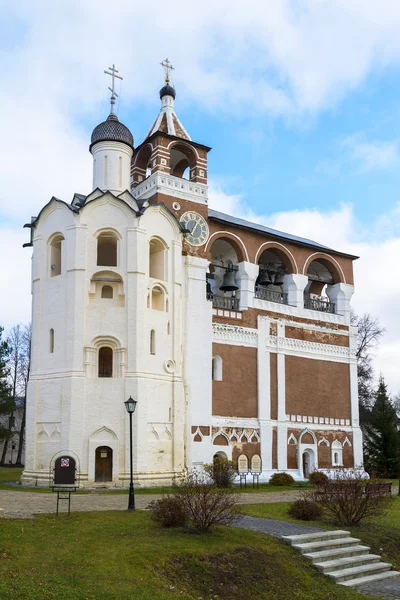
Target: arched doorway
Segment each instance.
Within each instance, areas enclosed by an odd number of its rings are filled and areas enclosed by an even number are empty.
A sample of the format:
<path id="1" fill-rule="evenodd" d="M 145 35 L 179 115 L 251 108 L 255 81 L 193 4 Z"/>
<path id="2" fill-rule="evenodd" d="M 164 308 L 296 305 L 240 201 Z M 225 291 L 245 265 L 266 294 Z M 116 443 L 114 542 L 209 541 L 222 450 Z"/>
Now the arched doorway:
<path id="1" fill-rule="evenodd" d="M 112 481 L 112 471 L 113 453 L 112 449 L 108 446 L 101 446 L 96 448 L 95 455 L 95 482 L 107 482 Z"/>
<path id="2" fill-rule="evenodd" d="M 302 457 L 303 474 L 304 478 L 307 478 L 311 472 L 315 471 L 315 464 L 314 453 L 311 449 L 307 449 L 309 450 L 304 451 Z"/>

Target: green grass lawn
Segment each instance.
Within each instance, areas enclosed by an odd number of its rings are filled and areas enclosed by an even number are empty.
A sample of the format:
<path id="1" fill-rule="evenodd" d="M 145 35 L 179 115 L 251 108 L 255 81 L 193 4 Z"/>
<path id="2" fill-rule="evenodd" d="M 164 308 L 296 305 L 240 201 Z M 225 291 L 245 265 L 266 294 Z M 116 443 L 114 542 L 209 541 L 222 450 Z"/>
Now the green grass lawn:
<path id="1" fill-rule="evenodd" d="M 19 480 L 22 474 L 22 468 L 16 468 L 0 467 L 0 490 L 11 490 L 24 492 L 29 491 L 31 492 L 48 493 L 52 491 L 47 488 L 39 487 L 28 488 L 21 485 L 15 485 Z M 259 488 L 253 488 L 252 484 L 248 484 L 246 488 L 235 487 L 238 493 L 252 493 L 292 491 L 309 488 L 309 484 L 300 482 L 290 486 L 274 486 L 267 483 L 259 484 Z M 173 487 L 161 487 L 143 488 L 135 486 L 135 494 L 154 494 L 171 493 Z M 103 490 L 98 493 L 111 494 L 128 494 L 128 489 L 111 489 L 107 490 Z M 11 481 L 14 485 L 8 485 Z M 83 490 L 77 493 L 85 493 Z"/>
<path id="2" fill-rule="evenodd" d="M 330 579 L 319 574 L 306 560 L 284 543 L 263 534 L 226 527 L 218 528 L 215 533 L 202 535 L 189 534 L 181 530 L 161 529 L 153 524 L 147 511 L 117 512 L 76 513 L 69 517 L 42 516 L 29 520 L 12 520 L 0 519 L 0 598 L 16 600 L 148 600 L 158 599 L 207 600 L 212 598 L 222 600 L 359 600 L 368 598 L 333 583 Z"/>
<path id="3" fill-rule="evenodd" d="M 371 547 L 373 553 L 380 554 L 384 561 L 390 562 L 396 569 L 400 570 L 400 497 L 394 496 L 391 506 L 384 514 L 356 527 L 341 527 L 339 528 L 349 530 L 353 536 L 361 539 L 363 543 Z M 242 505 L 242 509 L 245 514 L 258 517 L 262 517 L 312 525 L 318 527 L 329 529 L 338 527 L 328 520 L 324 520 L 312 522 L 297 521 L 289 516 L 288 511 L 290 503 L 272 503 L 270 504 L 264 504 Z"/>

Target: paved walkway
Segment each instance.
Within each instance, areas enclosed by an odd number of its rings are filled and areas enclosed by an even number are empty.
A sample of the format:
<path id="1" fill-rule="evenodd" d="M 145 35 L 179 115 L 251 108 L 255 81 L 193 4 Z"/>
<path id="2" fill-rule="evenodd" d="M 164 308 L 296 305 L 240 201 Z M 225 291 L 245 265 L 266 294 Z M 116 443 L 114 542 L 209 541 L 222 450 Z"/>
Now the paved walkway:
<path id="1" fill-rule="evenodd" d="M 320 533 L 323 529 L 310 526 L 265 518 L 260 518 L 248 516 L 245 516 L 238 518 L 232 526 L 235 527 L 242 528 L 267 534 L 280 538 L 287 535 L 300 535 L 310 533 Z"/>
<path id="2" fill-rule="evenodd" d="M 400 576 L 392 579 L 387 580 L 379 581 L 354 588 L 357 591 L 364 594 L 388 600 L 400 600 Z"/>
<path id="3" fill-rule="evenodd" d="M 32 518 L 35 514 L 54 513 L 56 509 L 56 494 L 49 493 L 11 491 L 0 490 L 0 514 L 0 518 Z M 126 510 L 128 501 L 128 492 L 121 494 L 92 492 L 85 494 L 72 494 L 71 507 L 72 512 L 82 512 L 116 510 Z M 285 502 L 289 502 L 299 497 L 300 491 L 288 491 L 286 492 L 251 493 L 244 493 L 240 495 L 240 504 L 246 504 Z M 138 494 L 135 496 L 136 508 L 145 509 L 151 501 L 160 498 L 160 495 L 152 494 Z M 65 510 L 65 502 L 60 507 L 61 511 Z"/>

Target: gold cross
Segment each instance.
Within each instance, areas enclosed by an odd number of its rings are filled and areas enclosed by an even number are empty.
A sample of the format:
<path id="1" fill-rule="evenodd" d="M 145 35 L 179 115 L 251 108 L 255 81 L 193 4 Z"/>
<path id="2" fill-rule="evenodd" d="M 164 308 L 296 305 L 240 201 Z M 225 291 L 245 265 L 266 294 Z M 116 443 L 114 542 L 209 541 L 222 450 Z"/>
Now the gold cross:
<path id="1" fill-rule="evenodd" d="M 165 68 L 165 82 L 168 83 L 170 82 L 169 72 L 175 69 L 166 57 L 165 61 L 164 61 L 160 63 L 163 68 Z"/>

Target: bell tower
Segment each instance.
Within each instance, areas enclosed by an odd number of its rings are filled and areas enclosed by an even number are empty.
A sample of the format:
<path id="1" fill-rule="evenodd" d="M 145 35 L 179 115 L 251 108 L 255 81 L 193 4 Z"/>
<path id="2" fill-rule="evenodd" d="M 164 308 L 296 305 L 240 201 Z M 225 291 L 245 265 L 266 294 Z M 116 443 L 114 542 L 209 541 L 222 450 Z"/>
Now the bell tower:
<path id="1" fill-rule="evenodd" d="M 187 210 L 196 210 L 205 220 L 208 215 L 207 154 L 211 148 L 193 141 L 175 112 L 176 89 L 170 84 L 170 72 L 173 68 L 168 59 L 160 64 L 166 69 L 165 84 L 160 91 L 161 109 L 145 139 L 136 149 L 133 154 L 131 170 L 131 193 L 138 200 L 147 200 L 151 204 L 164 203 L 179 219 Z"/>

